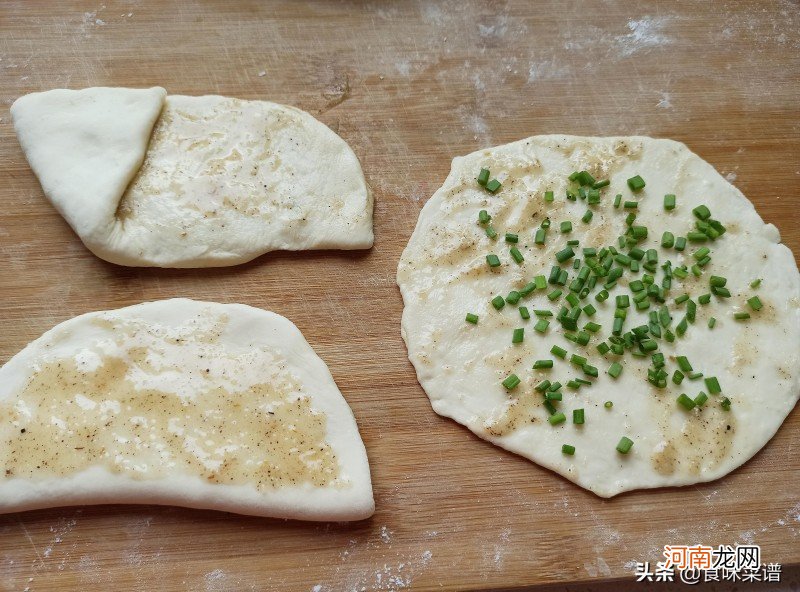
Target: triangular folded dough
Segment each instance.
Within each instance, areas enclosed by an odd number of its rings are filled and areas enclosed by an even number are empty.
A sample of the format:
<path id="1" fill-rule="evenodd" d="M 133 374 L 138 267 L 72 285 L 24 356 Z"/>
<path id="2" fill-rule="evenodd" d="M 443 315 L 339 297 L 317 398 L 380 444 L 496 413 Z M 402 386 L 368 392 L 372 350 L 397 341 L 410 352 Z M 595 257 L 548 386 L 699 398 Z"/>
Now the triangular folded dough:
<path id="1" fill-rule="evenodd" d="M 166 93 L 163 88 L 137 89 L 96 87 L 79 91 L 60 89 L 26 95 L 15 101 L 11 108 L 15 128 L 24 151 L 48 198 L 88 246 L 105 239 L 122 195 L 143 162 L 153 126 L 161 113 Z"/>
<path id="2" fill-rule="evenodd" d="M 246 306 L 173 299 L 83 315 L 57 325 L 0 368 L 0 496 L 0 512 L 7 512 L 74 504 L 123 503 L 163 504 L 222 510 L 253 515 L 314 520 L 356 520 L 369 517 L 374 511 L 368 460 L 352 414 L 325 365 L 290 321 L 276 314 Z"/>
<path id="3" fill-rule="evenodd" d="M 263 101 L 247 101 L 217 96 L 166 96 L 163 89 L 142 90 L 93 88 L 78 91 L 58 90 L 24 96 L 11 107 L 15 128 L 29 161 L 49 197 L 86 244 L 99 257 L 121 265 L 172 267 L 224 266 L 242 263 L 271 250 L 330 249 L 360 249 L 372 246 L 372 198 L 356 156 L 344 140 L 312 116 L 297 109 Z"/>

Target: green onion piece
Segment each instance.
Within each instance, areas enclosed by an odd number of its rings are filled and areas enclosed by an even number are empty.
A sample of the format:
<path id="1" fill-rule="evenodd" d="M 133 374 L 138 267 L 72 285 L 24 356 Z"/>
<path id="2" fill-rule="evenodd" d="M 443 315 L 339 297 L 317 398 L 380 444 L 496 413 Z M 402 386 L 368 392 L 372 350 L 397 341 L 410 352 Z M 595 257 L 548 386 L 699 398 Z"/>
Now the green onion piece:
<path id="1" fill-rule="evenodd" d="M 517 247 L 511 247 L 510 252 L 511 255 L 514 260 L 517 264 L 521 264 L 524 260 L 524 258 L 520 251 L 519 251 Z"/>
<path id="2" fill-rule="evenodd" d="M 720 297 L 724 297 L 726 298 L 731 296 L 731 294 L 727 287 L 719 287 L 713 286 L 712 289 L 712 293 L 717 296 Z"/>
<path id="3" fill-rule="evenodd" d="M 535 277 L 534 278 L 534 282 L 537 290 L 541 290 L 546 289 L 547 285 L 547 283 L 546 279 L 544 275 L 539 275 Z"/>
<path id="4" fill-rule="evenodd" d="M 465 321 L 473 324 L 477 324 L 479 319 L 478 315 L 472 313 L 468 313 L 467 312 Z"/>
<path id="5" fill-rule="evenodd" d="M 543 405 L 551 416 L 558 412 L 557 411 L 553 404 L 550 400 L 545 400 L 543 404 Z"/>
<path id="6" fill-rule="evenodd" d="M 493 194 L 495 193 L 501 188 L 502 184 L 496 179 L 493 179 L 486 184 L 486 188 L 489 192 Z"/>
<path id="7" fill-rule="evenodd" d="M 620 205 L 622 200 L 622 196 L 621 194 L 617 194 L 614 199 L 613 206 L 614 204 L 614 208 L 619 208 Z"/>
<path id="8" fill-rule="evenodd" d="M 673 194 L 666 194 L 664 197 L 664 210 L 671 210 L 675 209 L 676 203 L 676 196 Z"/>
<path id="9" fill-rule="evenodd" d="M 672 248 L 675 243 L 675 239 L 674 235 L 670 232 L 667 231 L 663 233 L 661 241 L 661 246 L 664 248 Z"/>
<path id="10" fill-rule="evenodd" d="M 687 410 L 692 410 L 696 405 L 695 401 L 688 396 L 683 392 L 677 399 L 677 403 L 684 407 Z"/>
<path id="11" fill-rule="evenodd" d="M 546 229 L 540 228 L 535 231 L 534 240 L 534 244 L 541 245 L 545 244 L 546 234 Z"/>
<path id="12" fill-rule="evenodd" d="M 562 423 L 566 421 L 566 417 L 563 412 L 559 412 L 550 416 L 548 420 L 551 425 L 557 425 Z"/>
<path id="13" fill-rule="evenodd" d="M 583 310 L 587 316 L 591 317 L 596 313 L 596 309 L 593 305 L 589 304 L 587 304 L 587 305 L 583 307 Z"/>
<path id="14" fill-rule="evenodd" d="M 763 305 L 758 296 L 754 296 L 747 300 L 748 305 L 750 306 L 752 310 L 757 311 L 762 309 Z"/>
<path id="15" fill-rule="evenodd" d="M 499 296 L 494 297 L 491 302 L 495 309 L 499 311 L 500 310 L 505 306 L 505 299 L 501 296 L 497 295 Z"/>
<path id="16" fill-rule="evenodd" d="M 634 443 L 632 440 L 627 437 L 623 436 L 620 440 L 616 447 L 617 451 L 623 454 L 628 454 L 630 451 Z"/>
<path id="17" fill-rule="evenodd" d="M 597 368 L 588 364 L 584 364 L 582 368 L 582 369 L 587 376 L 595 377 L 596 378 L 598 376 L 599 372 Z"/>
<path id="18" fill-rule="evenodd" d="M 544 198 L 546 202 L 553 202 L 554 200 L 554 192 L 552 191 L 546 191 L 544 195 Z"/>
<path id="19" fill-rule="evenodd" d="M 491 217 L 486 210 L 480 210 L 478 218 L 480 224 L 484 224 L 488 223 L 491 219 Z"/>
<path id="20" fill-rule="evenodd" d="M 698 298 L 698 302 L 703 305 L 705 305 L 709 303 L 711 299 L 711 295 L 712 294 L 709 293 L 701 295 Z"/>
<path id="21" fill-rule="evenodd" d="M 524 339 L 524 328 L 517 328 L 513 330 L 512 341 L 512 343 L 522 343 Z"/>
<path id="22" fill-rule="evenodd" d="M 697 261 L 701 260 L 705 257 L 710 253 L 710 249 L 707 247 L 703 247 L 699 249 L 692 255 Z"/>
<path id="23" fill-rule="evenodd" d="M 552 317 L 553 315 L 552 311 L 546 310 L 534 310 L 534 314 L 538 317 Z"/>
<path id="24" fill-rule="evenodd" d="M 587 171 L 584 170 L 577 173 L 576 179 L 580 185 L 585 186 L 592 186 L 596 181 L 592 175 Z"/>
<path id="25" fill-rule="evenodd" d="M 562 447 L 562 453 L 566 454 L 567 455 L 574 455 L 575 451 L 575 447 L 571 445 L 567 444 L 563 444 Z"/>
<path id="26" fill-rule="evenodd" d="M 486 235 L 491 239 L 496 239 L 497 235 L 496 231 L 490 226 L 486 226 L 485 231 Z"/>
<path id="27" fill-rule="evenodd" d="M 719 394 L 722 390 L 716 377 L 706 377 L 704 380 L 706 387 L 711 394 Z"/>
<path id="28" fill-rule="evenodd" d="M 627 179 L 627 183 L 632 192 L 637 192 L 644 188 L 646 184 L 642 177 L 638 175 Z"/>
<path id="29" fill-rule="evenodd" d="M 517 234 L 511 233 L 506 233 L 505 236 L 505 241 L 509 243 L 518 243 L 519 238 Z"/>
<path id="30" fill-rule="evenodd" d="M 723 410 L 728 411 L 730 410 L 731 405 L 731 401 L 726 396 L 721 402 L 720 404 Z"/>
<path id="31" fill-rule="evenodd" d="M 621 375 L 623 368 L 621 364 L 615 362 L 608 368 L 607 372 L 612 378 L 616 379 Z"/>
<path id="32" fill-rule="evenodd" d="M 701 372 L 691 372 L 687 375 L 691 380 L 695 380 L 703 377 L 703 373 Z"/>
<path id="33" fill-rule="evenodd" d="M 562 359 L 565 359 L 568 352 L 562 348 L 556 345 L 554 345 L 549 352 L 556 356 Z"/>
<path id="34" fill-rule="evenodd" d="M 552 383 L 548 380 L 544 380 L 544 381 L 538 384 L 535 388 L 535 390 L 544 393 L 548 390 Z"/>
<path id="35" fill-rule="evenodd" d="M 573 423 L 578 425 L 585 424 L 585 417 L 584 410 L 585 409 L 582 408 L 573 410 Z"/>
<path id="36" fill-rule="evenodd" d="M 556 300 L 557 298 L 561 296 L 562 292 L 561 290 L 557 289 L 554 290 L 547 294 L 547 298 L 552 301 Z"/>
<path id="37" fill-rule="evenodd" d="M 698 407 L 702 406 L 708 399 L 708 395 L 705 393 L 701 391 L 698 395 L 694 400 L 694 404 Z"/>
<path id="38" fill-rule="evenodd" d="M 549 392 L 545 393 L 545 396 L 546 400 L 551 401 L 561 401 L 563 397 L 563 394 L 559 391 L 555 391 L 557 392 Z"/>
<path id="39" fill-rule="evenodd" d="M 686 356 L 677 356 L 676 361 L 680 369 L 684 372 L 690 372 L 694 369 Z"/>
<path id="40" fill-rule="evenodd" d="M 515 374 L 510 374 L 507 378 L 502 381 L 502 384 L 507 390 L 511 390 L 517 387 L 521 382 L 520 378 Z"/>
<path id="41" fill-rule="evenodd" d="M 675 305 L 679 305 L 688 300 L 689 300 L 690 297 L 688 293 L 686 293 L 676 298 L 675 299 Z"/>
<path id="42" fill-rule="evenodd" d="M 708 320 L 708 327 L 709 329 L 713 329 L 716 323 L 716 321 L 715 317 L 710 317 Z"/>
<path id="43" fill-rule="evenodd" d="M 592 220 L 593 216 L 593 212 L 591 210 L 587 210 L 584 214 L 581 219 L 583 223 L 588 223 Z"/>
<path id="44" fill-rule="evenodd" d="M 587 363 L 587 359 L 584 357 L 577 354 L 572 354 L 570 358 L 570 362 L 574 365 L 581 367 L 582 367 Z"/>
<path id="45" fill-rule="evenodd" d="M 552 383 L 548 389 L 548 392 L 553 392 L 558 391 L 561 387 L 562 386 L 560 382 L 556 381 L 557 382 Z"/>
<path id="46" fill-rule="evenodd" d="M 738 312 L 733 315 L 734 319 L 737 320 L 747 320 L 751 318 L 750 314 L 746 312 Z"/>
<path id="47" fill-rule="evenodd" d="M 485 257 L 488 265 L 493 268 L 502 265 L 498 256 L 494 254 L 490 254 Z"/>
<path id="48" fill-rule="evenodd" d="M 572 258 L 575 254 L 571 247 L 567 246 L 566 248 L 556 253 L 555 257 L 559 263 L 563 263 Z"/>
<path id="49" fill-rule="evenodd" d="M 623 202 L 623 209 L 638 209 L 638 202 L 634 201 L 627 201 Z"/>
<path id="50" fill-rule="evenodd" d="M 755 289 L 759 288 L 759 287 L 761 284 L 762 280 L 760 279 L 755 279 L 757 280 L 753 280 L 750 284 L 750 288 Z"/>
<path id="51" fill-rule="evenodd" d="M 704 233 L 695 231 L 689 231 L 687 234 L 687 239 L 691 242 L 705 242 L 709 239 Z"/>
<path id="52" fill-rule="evenodd" d="M 679 252 L 684 250 L 686 245 L 687 241 L 685 237 L 676 237 L 674 246 L 675 250 L 679 251 Z"/>
<path id="53" fill-rule="evenodd" d="M 521 295 L 519 292 L 515 291 L 511 291 L 506 298 L 506 302 L 510 304 L 516 304 L 521 299 Z"/>
<path id="54" fill-rule="evenodd" d="M 545 319 L 539 319 L 534 326 L 534 330 L 538 332 L 539 333 L 545 333 L 548 327 L 549 327 L 549 323 L 550 322 Z"/>
<path id="55" fill-rule="evenodd" d="M 601 302 L 607 300 L 609 296 L 609 292 L 606 290 L 601 290 L 595 297 L 596 301 Z"/>
<path id="56" fill-rule="evenodd" d="M 522 306 L 518 309 L 522 319 L 526 320 L 530 319 L 530 315 L 529 311 L 526 306 Z"/>
<path id="57" fill-rule="evenodd" d="M 540 360 L 536 360 L 533 365 L 533 369 L 547 369 L 552 368 L 554 363 L 552 359 L 544 359 Z"/>
<path id="58" fill-rule="evenodd" d="M 692 211 L 695 216 L 696 217 L 701 220 L 706 220 L 711 217 L 711 213 L 708 207 L 704 205 L 696 206 Z"/>
<path id="59" fill-rule="evenodd" d="M 604 179 L 606 180 L 600 180 L 595 182 L 592 186 L 593 189 L 600 189 L 610 185 L 610 180 L 608 179 Z"/>
<path id="60" fill-rule="evenodd" d="M 619 308 L 628 308 L 630 305 L 630 300 L 628 295 L 623 294 L 616 296 L 616 306 Z"/>
<path id="61" fill-rule="evenodd" d="M 489 180 L 490 172 L 487 168 L 481 168 L 477 180 L 478 184 L 482 186 L 486 186 Z"/>
<path id="62" fill-rule="evenodd" d="M 593 333 L 595 333 L 601 329 L 601 325 L 591 321 L 589 322 L 588 322 L 584 325 L 584 329 Z"/>
<path id="63" fill-rule="evenodd" d="M 572 225 L 571 221 L 564 221 L 560 223 L 560 232 L 563 233 L 568 233 L 572 231 Z"/>

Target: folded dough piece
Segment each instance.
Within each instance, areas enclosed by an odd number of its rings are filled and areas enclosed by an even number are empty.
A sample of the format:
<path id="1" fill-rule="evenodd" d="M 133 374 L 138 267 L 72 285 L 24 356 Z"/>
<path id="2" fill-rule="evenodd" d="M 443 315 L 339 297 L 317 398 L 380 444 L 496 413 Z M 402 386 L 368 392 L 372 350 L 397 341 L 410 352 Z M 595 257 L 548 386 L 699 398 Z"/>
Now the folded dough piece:
<path id="1" fill-rule="evenodd" d="M 247 306 L 172 299 L 79 316 L 54 327 L 0 368 L 0 502 L 0 513 L 72 504 L 127 503 L 168 504 L 257 515 L 310 520 L 356 520 L 370 517 L 374 509 L 367 456 L 352 414 L 325 365 L 290 321 L 276 314 Z"/>
<path id="2" fill-rule="evenodd" d="M 162 87 L 148 89 L 92 88 L 77 91 L 61 89 L 21 96 L 11 107 L 15 129 L 27 158 L 46 195 L 93 253 L 113 263 L 134 266 L 185 267 L 225 266 L 243 263 L 271 250 L 329 249 L 362 249 L 372 247 L 372 199 L 357 158 L 345 141 L 307 112 L 273 103 L 212 96 L 168 96 Z"/>

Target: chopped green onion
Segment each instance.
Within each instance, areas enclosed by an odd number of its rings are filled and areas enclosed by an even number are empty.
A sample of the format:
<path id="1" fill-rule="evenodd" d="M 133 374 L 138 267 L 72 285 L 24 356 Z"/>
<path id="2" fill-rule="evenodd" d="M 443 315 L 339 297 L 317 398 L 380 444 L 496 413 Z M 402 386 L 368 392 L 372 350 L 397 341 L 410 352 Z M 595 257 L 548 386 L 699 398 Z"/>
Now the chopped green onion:
<path id="1" fill-rule="evenodd" d="M 704 380 L 706 387 L 711 394 L 719 394 L 722 390 L 716 377 L 706 377 Z"/>
<path id="2" fill-rule="evenodd" d="M 708 320 L 708 327 L 709 329 L 713 329 L 716 323 L 716 321 L 715 317 L 710 317 Z"/>
<path id="3" fill-rule="evenodd" d="M 521 295 L 519 292 L 515 291 L 511 291 L 506 298 L 506 302 L 513 305 L 517 303 L 521 299 Z"/>
<path id="4" fill-rule="evenodd" d="M 548 327 L 549 327 L 549 323 L 550 322 L 545 319 L 539 319 L 534 326 L 534 330 L 540 333 L 545 333 Z"/>
<path id="5" fill-rule="evenodd" d="M 694 400 L 694 404 L 698 407 L 702 406 L 708 399 L 708 395 L 705 393 L 701 391 L 698 395 Z"/>
<path id="6" fill-rule="evenodd" d="M 577 354 L 572 354 L 570 358 L 570 362 L 574 365 L 581 367 L 582 367 L 587 363 L 587 359 L 584 357 Z"/>
<path id="7" fill-rule="evenodd" d="M 696 206 L 692 211 L 695 216 L 696 217 L 701 220 L 706 220 L 711 217 L 711 213 L 708 207 L 704 205 Z"/>
<path id="8" fill-rule="evenodd" d="M 759 287 L 761 284 L 762 280 L 760 279 L 755 279 L 757 280 L 753 280 L 750 284 L 750 288 L 755 289 L 759 288 Z"/>
<path id="9" fill-rule="evenodd" d="M 556 253 L 555 257 L 559 263 L 563 263 L 572 258 L 575 254 L 571 247 L 567 246 L 566 248 Z"/>
<path id="10" fill-rule="evenodd" d="M 480 224 L 484 224 L 488 223 L 491 219 L 491 217 L 486 210 L 480 210 L 478 219 Z"/>
<path id="11" fill-rule="evenodd" d="M 479 319 L 478 315 L 471 313 L 467 313 L 466 316 L 466 321 L 473 324 L 477 324 Z"/>
<path id="12" fill-rule="evenodd" d="M 513 330 L 512 341 L 512 343 L 522 343 L 524 339 L 524 328 L 517 328 Z"/>
<path id="13" fill-rule="evenodd" d="M 696 405 L 695 401 L 688 396 L 683 392 L 677 399 L 677 403 L 684 407 L 687 410 L 692 410 Z"/>
<path id="14" fill-rule="evenodd" d="M 638 209 L 638 202 L 634 201 L 627 201 L 623 202 L 623 209 Z"/>
<path id="15" fill-rule="evenodd" d="M 551 392 L 549 391 L 544 394 L 547 401 L 561 401 L 563 397 L 563 394 L 559 391 Z"/>
<path id="16" fill-rule="evenodd" d="M 608 179 L 604 179 L 606 180 L 599 180 L 595 182 L 592 186 L 593 189 L 600 189 L 610 185 L 610 180 Z"/>
<path id="17" fill-rule="evenodd" d="M 560 232 L 563 233 L 568 233 L 572 231 L 572 225 L 571 221 L 564 221 L 560 223 Z"/>
<path id="18" fill-rule="evenodd" d="M 552 311 L 546 310 L 534 310 L 534 314 L 538 317 L 552 317 L 553 315 Z"/>
<path id="19" fill-rule="evenodd" d="M 566 356 L 568 352 L 562 348 L 556 345 L 554 345 L 549 352 L 556 356 L 562 359 L 566 358 Z"/>
<path id="20" fill-rule="evenodd" d="M 566 421 L 566 417 L 563 412 L 559 412 L 550 416 L 548 420 L 551 425 L 557 425 L 562 423 Z"/>
<path id="21" fill-rule="evenodd" d="M 546 229 L 540 228 L 535 231 L 534 240 L 534 244 L 541 245 L 545 244 L 546 234 Z"/>
<path id="22" fill-rule="evenodd" d="M 553 202 L 554 200 L 554 192 L 552 191 L 546 191 L 544 195 L 544 198 L 546 202 Z"/>
<path id="23" fill-rule="evenodd" d="M 487 183 L 485 187 L 489 192 L 493 194 L 495 193 L 501 188 L 502 184 L 496 179 L 493 179 Z"/>
<path id="24" fill-rule="evenodd" d="M 487 168 L 482 168 L 479 173 L 477 180 L 478 184 L 482 186 L 486 186 L 489 180 L 490 172 Z"/>
<path id="25" fill-rule="evenodd" d="M 511 390 L 517 387 L 521 382 L 520 378 L 515 374 L 510 374 L 507 378 L 502 381 L 502 384 L 507 390 Z"/>
<path id="26" fill-rule="evenodd" d="M 547 369 L 552 368 L 554 363 L 552 359 L 545 359 L 541 360 L 536 360 L 531 368 L 535 369 Z"/>
<path id="27" fill-rule="evenodd" d="M 751 318 L 750 314 L 746 312 L 738 312 L 733 315 L 734 319 L 737 320 L 747 320 Z"/>
<path id="28" fill-rule="evenodd" d="M 573 410 L 573 423 L 579 425 L 584 424 L 585 418 L 584 410 L 585 409 L 582 408 Z"/>
<path id="29" fill-rule="evenodd" d="M 695 231 L 689 231 L 687 234 L 687 239 L 691 242 L 704 242 L 708 240 L 708 237 L 704 233 Z"/>
<path id="30" fill-rule="evenodd" d="M 676 196 L 673 194 L 666 194 L 664 197 L 664 210 L 671 210 L 675 209 L 676 203 Z"/>
<path id="31" fill-rule="evenodd" d="M 584 214 L 581 219 L 583 223 L 588 223 L 592 220 L 593 216 L 593 212 L 591 210 L 587 210 Z"/>
<path id="32" fill-rule="evenodd" d="M 679 251 L 679 252 L 684 250 L 686 245 L 687 241 L 685 237 L 676 237 L 674 246 L 675 250 Z"/>
<path id="33" fill-rule="evenodd" d="M 513 233 L 506 233 L 505 236 L 505 241 L 509 243 L 518 243 L 518 235 Z"/>
<path id="34" fill-rule="evenodd" d="M 684 372 L 691 372 L 693 369 L 691 364 L 686 356 L 677 356 L 676 361 L 680 369 Z"/>
<path id="35" fill-rule="evenodd" d="M 505 305 L 505 299 L 501 296 L 497 295 L 499 296 L 494 297 L 491 302 L 495 309 L 498 310 L 502 309 Z"/>
<path id="36" fill-rule="evenodd" d="M 622 372 L 623 368 L 621 364 L 614 362 L 609 368 L 607 372 L 612 378 L 618 378 Z"/>
<path id="37" fill-rule="evenodd" d="M 620 440 L 616 447 L 617 451 L 623 454 L 628 454 L 630 451 L 634 443 L 632 440 L 627 437 L 623 436 Z"/>
<path id="38" fill-rule="evenodd" d="M 638 175 L 627 179 L 627 183 L 632 192 L 637 192 L 644 188 L 646 184 L 642 177 Z"/>
<path id="39" fill-rule="evenodd" d="M 511 247 L 510 252 L 511 255 L 514 260 L 517 264 L 521 264 L 524 260 L 524 258 L 520 251 L 519 251 L 517 247 Z"/>
<path id="40" fill-rule="evenodd" d="M 674 235 L 670 232 L 667 231 L 663 233 L 661 241 L 661 246 L 664 248 L 672 248 L 675 243 L 675 239 Z"/>
<path id="41" fill-rule="evenodd" d="M 607 401 L 604 403 L 604 407 L 607 409 L 611 409 L 613 406 L 613 402 L 611 401 Z"/>
<path id="42" fill-rule="evenodd" d="M 485 231 L 486 235 L 491 239 L 496 239 L 497 235 L 496 231 L 490 226 L 486 226 Z"/>
<path id="43" fill-rule="evenodd" d="M 571 445 L 567 444 L 563 444 L 565 445 L 562 445 L 562 453 L 569 455 L 574 455 L 575 451 L 575 447 Z"/>
<path id="44" fill-rule="evenodd" d="M 613 204 L 615 208 L 619 208 L 620 205 L 622 200 L 622 196 L 621 194 L 617 194 L 614 199 L 614 200 Z"/>
<path id="45" fill-rule="evenodd" d="M 720 404 L 723 410 L 728 411 L 729 411 L 731 406 L 731 402 L 729 398 L 725 397 L 724 397 Z"/>
<path id="46" fill-rule="evenodd" d="M 500 266 L 501 264 L 500 260 L 498 256 L 494 254 L 490 254 L 486 256 L 486 258 L 487 264 L 492 268 Z"/>
<path id="47" fill-rule="evenodd" d="M 698 302 L 703 305 L 705 305 L 709 303 L 711 299 L 711 295 L 712 294 L 709 293 L 701 295 L 698 298 Z"/>
<path id="48" fill-rule="evenodd" d="M 758 296 L 754 296 L 747 300 L 748 305 L 750 306 L 752 310 L 757 311 L 762 309 L 763 305 Z"/>
<path id="49" fill-rule="evenodd" d="M 522 319 L 526 320 L 530 319 L 530 315 L 529 311 L 526 306 L 522 306 L 518 309 Z"/>
<path id="50" fill-rule="evenodd" d="M 557 298 L 561 296 L 562 292 L 561 290 L 557 289 L 554 290 L 547 294 L 547 298 L 552 301 L 556 300 Z"/>

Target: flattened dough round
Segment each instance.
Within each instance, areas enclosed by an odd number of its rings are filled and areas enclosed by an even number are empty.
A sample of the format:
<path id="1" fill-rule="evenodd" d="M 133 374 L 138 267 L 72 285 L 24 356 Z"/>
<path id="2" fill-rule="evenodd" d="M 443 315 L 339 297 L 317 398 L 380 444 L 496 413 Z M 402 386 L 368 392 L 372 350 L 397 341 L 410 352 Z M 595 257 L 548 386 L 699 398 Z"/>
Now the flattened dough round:
<path id="1" fill-rule="evenodd" d="M 11 106 L 15 129 L 28 160 L 47 196 L 93 253 L 113 263 L 132 266 L 184 267 L 222 266 L 243 263 L 271 250 L 332 249 L 363 249 L 372 246 L 372 199 L 356 156 L 343 139 L 306 112 L 273 103 L 212 96 L 168 96 L 163 88 L 148 89 L 92 88 L 77 91 L 60 89 L 23 96 Z"/>
<path id="2" fill-rule="evenodd" d="M 402 256 L 397 277 L 404 301 L 402 333 L 419 380 L 437 413 L 460 422 L 482 438 L 537 462 L 603 497 L 638 488 L 682 485 L 718 479 L 748 460 L 772 437 L 800 396 L 800 275 L 790 249 L 780 243 L 776 227 L 764 223 L 745 196 L 681 143 L 640 137 L 595 138 L 551 135 L 534 137 L 453 159 L 450 175 L 422 209 L 417 226 Z M 701 245 L 711 248 L 711 260 L 699 278 L 674 279 L 667 299 L 674 332 L 687 305 L 676 306 L 673 299 L 687 292 L 696 304 L 699 296 L 709 292 L 709 275 L 726 276 L 731 298 L 713 297 L 709 305 L 697 305 L 696 322 L 673 343 L 657 340 L 670 376 L 677 367 L 675 356 L 686 356 L 703 378 L 657 389 L 646 381 L 651 358 L 622 357 L 624 373 L 615 381 L 605 373 L 618 356 L 599 354 L 595 346 L 611 333 L 616 294 L 629 294 L 628 281 L 644 275 L 627 272 L 603 304 L 593 299 L 599 287 L 579 305 L 594 304 L 597 314 L 579 319 L 579 329 L 590 319 L 603 327 L 585 348 L 569 341 L 554 316 L 544 335 L 533 330 L 535 308 L 558 312 L 565 296 L 552 303 L 546 296 L 555 286 L 535 292 L 497 312 L 489 301 L 522 288 L 537 275 L 549 276 L 555 253 L 565 247 L 566 239 L 579 239 L 576 258 L 584 247 L 617 246 L 617 238 L 625 233 L 627 210 L 612 207 L 615 194 L 639 202 L 635 224 L 649 227 L 649 236 L 639 247 L 657 249 L 660 265 L 668 258 L 675 267 L 696 262 L 692 255 Z M 541 394 L 533 388 L 545 379 L 564 383 L 576 377 L 587 378 L 581 369 L 549 353 L 553 344 L 586 357 L 601 373 L 592 386 L 563 390 L 563 400 L 556 405 L 568 418 L 561 425 L 550 425 Z M 682 253 L 659 246 L 664 230 L 684 237 L 696 222 L 691 209 L 704 203 L 728 231 L 712 243 L 689 244 Z M 597 206 L 565 199 L 570 173 L 583 170 L 610 182 Z M 675 402 L 680 392 L 696 397 L 712 375 L 718 378 L 723 393 L 711 395 L 705 406 L 687 412 Z M 484 166 L 504 185 L 494 196 L 477 184 L 475 178 Z M 503 239 L 504 233 L 518 233 L 522 264 L 515 264 Z M 648 322 L 647 312 L 629 308 L 624 331 Z M 499 239 L 490 240 L 477 218 L 483 208 L 490 214 Z M 544 247 L 534 244 L 534 233 L 546 216 L 553 220 Z M 646 189 L 634 194 L 625 181 L 637 174 L 646 179 Z M 614 450 L 623 435 L 635 441 L 627 456 Z M 522 383 L 509 392 L 500 384 L 510 374 L 516 372 Z M 664 194 L 677 194 L 677 207 L 671 212 L 664 210 Z M 553 370 L 532 370 L 537 359 L 554 359 Z M 758 294 L 764 306 L 759 312 L 750 310 L 745 300 Z M 585 409 L 585 425 L 572 424 L 572 409 Z M 489 253 L 497 253 L 503 265 L 492 270 L 485 259 Z M 511 344 L 514 328 L 525 328 L 524 343 Z M 732 316 L 736 311 L 750 311 L 751 320 L 737 323 Z M 559 232 L 560 221 L 570 220 L 574 229 L 567 236 Z M 477 326 L 464 321 L 468 311 L 480 315 Z M 576 446 L 574 457 L 562 453 L 562 444 Z M 575 274 L 570 261 L 562 265 L 570 274 L 564 293 Z M 532 320 L 522 320 L 519 305 L 529 308 Z M 580 221 L 587 208 L 595 211 L 590 223 Z M 730 412 L 721 407 L 722 396 L 732 400 Z M 556 200 L 547 204 L 543 192 L 553 190 Z M 654 280 L 660 285 L 664 274 L 660 266 Z M 749 288 L 755 278 L 763 279 L 759 289 Z M 717 318 L 714 330 L 708 330 L 708 318 Z"/>
<path id="3" fill-rule="evenodd" d="M 370 516 L 374 510 L 368 461 L 353 415 L 324 364 L 292 323 L 278 314 L 242 305 L 172 299 L 79 316 L 54 327 L 0 368 L 0 467 L 0 513 L 72 504 L 127 503 L 168 504 L 264 516 L 313 520 L 359 520 Z"/>

